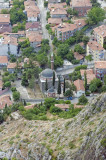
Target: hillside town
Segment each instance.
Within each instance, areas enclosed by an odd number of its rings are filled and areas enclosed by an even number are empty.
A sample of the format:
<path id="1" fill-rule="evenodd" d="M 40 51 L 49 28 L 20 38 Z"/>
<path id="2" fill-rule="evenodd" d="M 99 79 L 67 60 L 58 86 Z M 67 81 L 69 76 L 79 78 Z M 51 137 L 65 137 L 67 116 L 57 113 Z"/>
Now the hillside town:
<path id="1" fill-rule="evenodd" d="M 0 0 L 0 160 L 105 160 L 106 158 L 105 150 L 106 146 L 105 126 L 106 96 L 106 0 Z"/>
<path id="2" fill-rule="evenodd" d="M 91 0 L 69 0 L 65 1 L 51 0 L 45 1 L 41 0 L 37 1 L 29 0 L 25 1 L 13 0 L 7 1 L 1 0 L 0 3 L 0 109 L 3 110 L 4 108 L 18 102 L 24 102 L 27 106 L 42 103 L 44 102 L 45 98 L 54 98 L 58 100 L 62 99 L 64 101 L 68 100 L 75 105 L 80 105 L 79 99 L 81 98 L 87 101 L 96 95 L 100 94 L 102 92 L 106 92 L 106 23 L 105 19 L 106 11 L 106 6 L 101 4 L 106 4 L 104 1 L 100 3 L 97 1 Z M 85 107 L 83 102 L 81 107 Z"/>

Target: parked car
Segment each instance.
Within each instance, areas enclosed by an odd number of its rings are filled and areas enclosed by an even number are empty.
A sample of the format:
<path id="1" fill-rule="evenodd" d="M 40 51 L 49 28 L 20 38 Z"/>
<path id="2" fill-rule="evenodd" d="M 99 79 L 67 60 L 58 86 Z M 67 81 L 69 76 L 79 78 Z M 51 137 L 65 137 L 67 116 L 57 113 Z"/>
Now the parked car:
<path id="1" fill-rule="evenodd" d="M 70 97 L 67 97 L 67 100 L 72 100 L 74 98 Z"/>

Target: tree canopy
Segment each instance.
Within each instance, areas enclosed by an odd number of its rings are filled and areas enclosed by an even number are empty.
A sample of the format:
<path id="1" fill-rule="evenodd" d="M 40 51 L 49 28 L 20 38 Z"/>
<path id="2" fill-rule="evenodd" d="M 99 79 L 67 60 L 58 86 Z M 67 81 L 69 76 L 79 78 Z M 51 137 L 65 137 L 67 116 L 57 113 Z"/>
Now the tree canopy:
<path id="1" fill-rule="evenodd" d="M 93 7 L 88 13 L 88 17 L 87 21 L 89 25 L 94 25 L 99 23 L 99 22 L 104 20 L 105 18 L 105 13 L 104 9 L 97 7 Z"/>

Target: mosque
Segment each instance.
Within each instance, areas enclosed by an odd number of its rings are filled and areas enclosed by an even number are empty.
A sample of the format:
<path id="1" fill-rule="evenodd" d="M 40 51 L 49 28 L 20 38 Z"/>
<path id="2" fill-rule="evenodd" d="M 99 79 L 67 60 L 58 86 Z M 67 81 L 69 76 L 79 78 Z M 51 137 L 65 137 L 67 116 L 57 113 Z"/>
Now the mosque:
<path id="1" fill-rule="evenodd" d="M 46 80 L 48 85 L 47 96 L 50 97 L 55 97 L 57 92 L 59 78 L 58 78 L 57 74 L 54 69 L 54 58 L 52 53 L 51 58 L 51 68 L 52 69 L 48 68 L 42 71 L 39 75 L 39 82 L 40 90 L 44 93 L 46 93 L 45 87 L 46 83 Z M 53 71 L 55 74 L 55 85 L 53 88 Z M 61 77 L 61 81 L 63 84 L 64 80 L 63 77 Z"/>

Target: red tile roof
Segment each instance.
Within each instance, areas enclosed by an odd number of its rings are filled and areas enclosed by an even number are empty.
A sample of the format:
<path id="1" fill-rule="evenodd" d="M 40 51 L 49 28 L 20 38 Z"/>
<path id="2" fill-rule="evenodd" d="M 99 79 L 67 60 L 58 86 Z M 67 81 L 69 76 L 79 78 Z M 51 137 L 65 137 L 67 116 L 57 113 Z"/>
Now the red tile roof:
<path id="1" fill-rule="evenodd" d="M 31 109 L 33 109 L 35 105 L 36 104 L 31 104 L 33 105 L 29 105 L 24 107 L 26 110 Z"/>
<path id="2" fill-rule="evenodd" d="M 10 23 L 10 14 L 0 14 L 0 23 Z"/>
<path id="3" fill-rule="evenodd" d="M 30 29 L 31 27 L 31 29 L 36 28 L 42 27 L 41 26 L 39 22 L 29 22 L 27 23 L 26 24 L 26 30 Z"/>
<path id="4" fill-rule="evenodd" d="M 85 57 L 77 52 L 74 52 L 74 56 L 76 59 L 77 60 L 81 60 Z"/>
<path id="5" fill-rule="evenodd" d="M 89 69 L 85 70 L 86 69 L 82 69 L 80 70 L 81 76 L 84 76 L 85 71 L 86 73 L 87 74 L 93 74 L 93 72 L 94 74 L 93 69 Z"/>
<path id="6" fill-rule="evenodd" d="M 102 69 L 106 69 L 106 61 L 96 61 L 95 64 L 95 68 Z"/>
<path id="7" fill-rule="evenodd" d="M 74 81 L 74 85 L 76 86 L 77 91 L 81 91 L 79 90 L 85 91 L 83 80 L 77 79 L 79 80 Z"/>
<path id="8" fill-rule="evenodd" d="M 97 34 L 101 35 L 102 37 L 106 37 L 106 25 L 101 25 L 101 26 L 94 28 L 94 32 Z"/>
<path id="9" fill-rule="evenodd" d="M 87 46 L 88 45 L 90 49 L 94 50 L 98 50 L 99 51 L 104 50 L 104 49 L 100 44 L 95 41 L 92 41 L 88 42 Z"/>
<path id="10" fill-rule="evenodd" d="M 8 63 L 8 57 L 6 56 L 0 56 L 0 64 Z"/>
<path id="11" fill-rule="evenodd" d="M 57 107 L 63 110 L 68 109 L 69 109 L 70 105 L 71 104 L 55 104 L 55 107 Z"/>
<path id="12" fill-rule="evenodd" d="M 8 107 L 9 106 L 13 104 L 13 102 L 11 100 L 9 95 L 3 95 L 5 96 L 1 96 L 0 99 L 0 109 L 6 108 L 5 107 L 6 103 Z"/>

